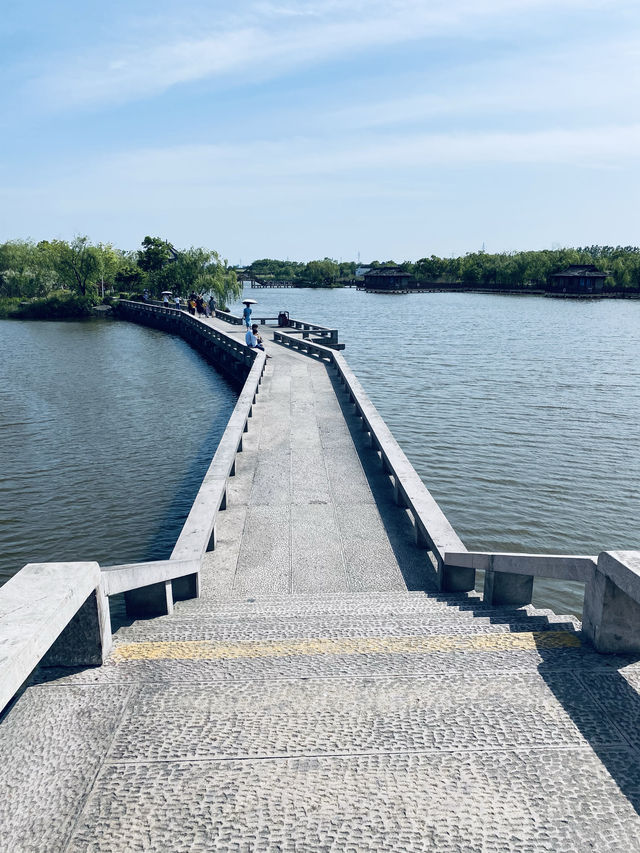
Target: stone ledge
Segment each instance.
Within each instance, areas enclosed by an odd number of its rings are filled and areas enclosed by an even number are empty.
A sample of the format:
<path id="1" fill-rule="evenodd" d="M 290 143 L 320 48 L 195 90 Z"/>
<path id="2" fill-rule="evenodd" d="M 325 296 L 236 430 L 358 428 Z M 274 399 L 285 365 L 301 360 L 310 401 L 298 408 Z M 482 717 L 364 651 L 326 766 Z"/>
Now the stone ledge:
<path id="1" fill-rule="evenodd" d="M 56 563 L 28 564 L 0 589 L 0 709 L 4 708 L 39 662 L 48 654 L 47 662 L 53 665 L 93 665 L 102 663 L 111 646 L 111 635 L 107 602 L 100 585 L 100 568 L 96 562 Z"/>

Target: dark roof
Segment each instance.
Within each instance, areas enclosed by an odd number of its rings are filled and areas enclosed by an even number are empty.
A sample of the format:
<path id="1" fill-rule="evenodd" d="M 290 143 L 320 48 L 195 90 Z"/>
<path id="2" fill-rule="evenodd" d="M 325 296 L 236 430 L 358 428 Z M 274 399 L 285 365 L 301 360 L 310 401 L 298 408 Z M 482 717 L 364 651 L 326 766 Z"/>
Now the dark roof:
<path id="1" fill-rule="evenodd" d="M 593 265 L 573 265 L 573 264 L 564 270 L 554 274 L 552 277 L 580 277 L 607 278 L 608 273 L 600 271 Z"/>
<path id="2" fill-rule="evenodd" d="M 374 277 L 403 277 L 410 278 L 411 274 L 396 267 L 384 267 L 370 270 L 369 272 L 365 273 L 365 278 Z"/>

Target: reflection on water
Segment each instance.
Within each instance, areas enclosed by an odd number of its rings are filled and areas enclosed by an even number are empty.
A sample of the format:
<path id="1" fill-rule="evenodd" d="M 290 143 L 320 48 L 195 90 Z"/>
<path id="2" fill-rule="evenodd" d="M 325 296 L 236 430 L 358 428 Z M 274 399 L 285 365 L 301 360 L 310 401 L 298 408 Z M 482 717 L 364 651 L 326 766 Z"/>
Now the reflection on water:
<path id="1" fill-rule="evenodd" d="M 258 300 L 253 316 L 288 310 L 292 316 L 339 328 L 349 362 L 424 481 L 469 549 L 549 553 L 596 554 L 603 549 L 640 549 L 640 300 L 589 301 L 474 294 L 377 295 L 351 290 L 246 290 Z M 581 586 L 539 580 L 535 582 L 536 600 L 561 612 L 581 612 Z"/>
<path id="2" fill-rule="evenodd" d="M 168 557 L 235 404 L 236 394 L 223 378 L 180 338 L 124 322 L 100 320 L 83 322 L 0 322 L 0 582 L 31 561 L 95 560 L 104 565 Z"/>

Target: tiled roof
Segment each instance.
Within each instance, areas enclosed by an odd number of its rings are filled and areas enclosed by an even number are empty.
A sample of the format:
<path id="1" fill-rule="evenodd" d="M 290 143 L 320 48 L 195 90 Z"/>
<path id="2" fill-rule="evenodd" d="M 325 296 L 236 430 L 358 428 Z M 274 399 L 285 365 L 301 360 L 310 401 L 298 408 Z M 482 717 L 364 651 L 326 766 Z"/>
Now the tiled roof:
<path id="1" fill-rule="evenodd" d="M 571 265 L 566 269 L 555 274 L 551 277 L 584 277 L 605 278 L 608 274 L 608 273 L 600 271 L 593 265 Z"/>

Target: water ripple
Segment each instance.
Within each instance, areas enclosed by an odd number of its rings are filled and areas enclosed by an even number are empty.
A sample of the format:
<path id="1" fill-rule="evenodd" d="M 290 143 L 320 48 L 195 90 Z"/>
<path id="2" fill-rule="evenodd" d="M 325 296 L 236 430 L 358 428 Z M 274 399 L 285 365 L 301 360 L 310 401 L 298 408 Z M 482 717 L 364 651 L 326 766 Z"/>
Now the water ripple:
<path id="1" fill-rule="evenodd" d="M 474 294 L 414 294 L 398 296 L 370 294 L 345 289 L 332 292 L 308 290 L 251 292 L 259 300 L 256 315 L 288 310 L 292 316 L 340 328 L 340 336 L 347 344 L 346 357 L 416 469 L 470 549 L 595 554 L 604 549 L 640 549 L 640 302 L 628 300 L 576 301 Z M 562 611 L 580 612 L 581 604 L 575 585 L 568 584 L 548 597 L 553 586 L 540 580 L 546 603 Z"/>
<path id="2" fill-rule="evenodd" d="M 4 321 L 0 323 L 0 576 L 6 578 L 28 561 L 97 560 L 103 564 L 168 557 L 234 405 L 235 394 L 222 377 L 179 338 L 130 324 L 104 321 L 77 323 L 38 323 Z"/>

